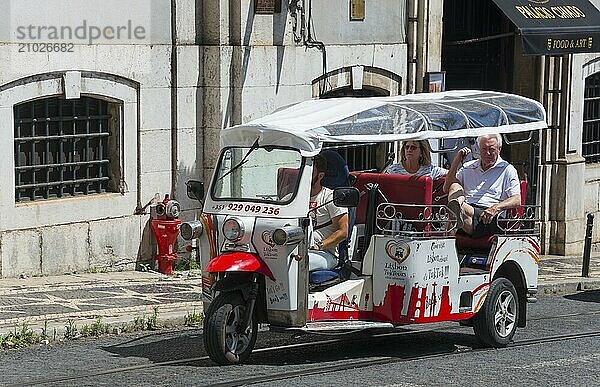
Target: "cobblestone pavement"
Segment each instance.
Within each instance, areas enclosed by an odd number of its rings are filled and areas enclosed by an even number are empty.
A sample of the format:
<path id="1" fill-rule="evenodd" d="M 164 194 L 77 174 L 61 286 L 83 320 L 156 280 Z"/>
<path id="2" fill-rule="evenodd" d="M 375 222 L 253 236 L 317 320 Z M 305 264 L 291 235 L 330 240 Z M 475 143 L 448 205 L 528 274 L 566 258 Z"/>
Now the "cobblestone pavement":
<path id="1" fill-rule="evenodd" d="M 539 276 L 540 282 L 549 283 L 557 281 L 562 281 L 572 279 L 581 279 L 583 258 L 579 256 L 557 256 L 547 255 L 542 257 L 540 263 Z M 591 256 L 589 270 L 590 278 L 596 278 L 600 281 L 600 255 Z"/>
<path id="2" fill-rule="evenodd" d="M 116 324 L 131 323 L 137 317 L 148 316 L 156 312 L 160 321 L 184 319 L 187 314 L 198 313 L 202 311 L 200 275 L 187 273 L 171 277 L 156 273 L 135 272 L 134 271 L 91 274 L 78 274 L 48 277 L 0 280 L 0 333 L 11 330 L 25 322 L 34 329 L 50 323 L 52 329 L 63 330 L 70 320 L 80 324 L 90 324 L 100 315 L 106 324 Z"/>
<path id="3" fill-rule="evenodd" d="M 100 315 L 104 323 L 115 326 L 133 322 L 138 317 L 151 315 L 156 311 L 159 323 L 181 324 L 188 314 L 200 314 L 202 310 L 200 273 L 184 273 L 169 277 L 158 273 L 129 271 L 91 274 L 78 274 L 49 277 L 39 277 L 19 279 L 0 279 L 0 335 L 13 330 L 24 322 L 33 329 L 45 329 L 57 330 L 60 334 L 72 320 L 80 326 L 93 323 Z M 590 278 L 581 278 L 582 257 L 543 256 L 540 261 L 539 282 L 540 294 L 575 292 L 579 290 L 600 288 L 600 253 L 594 253 L 590 263 Z"/>

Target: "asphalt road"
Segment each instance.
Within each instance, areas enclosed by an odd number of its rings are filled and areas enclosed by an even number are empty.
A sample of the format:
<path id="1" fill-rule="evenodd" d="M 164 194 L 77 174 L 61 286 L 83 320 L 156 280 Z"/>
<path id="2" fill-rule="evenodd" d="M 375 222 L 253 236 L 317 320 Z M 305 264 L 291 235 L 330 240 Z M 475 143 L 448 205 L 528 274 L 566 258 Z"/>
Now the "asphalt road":
<path id="1" fill-rule="evenodd" d="M 342 336 L 304 335 L 297 337 L 269 332 L 260 333 L 256 350 L 248 365 L 218 368 L 207 358 L 202 345 L 201 331 L 193 329 L 151 332 L 57 343 L 51 346 L 0 352 L 0 384 L 73 385 L 179 385 L 248 384 L 255 382 L 271 386 L 290 385 L 310 386 L 343 385 L 384 385 L 407 386 L 452 385 L 600 385 L 597 370 L 600 366 L 600 291 L 590 291 L 566 296 L 545 296 L 529 308 L 528 326 L 517 331 L 512 345 L 504 349 L 483 349 L 475 339 L 470 328 L 453 323 L 413 326 L 408 330 L 382 331 Z"/>

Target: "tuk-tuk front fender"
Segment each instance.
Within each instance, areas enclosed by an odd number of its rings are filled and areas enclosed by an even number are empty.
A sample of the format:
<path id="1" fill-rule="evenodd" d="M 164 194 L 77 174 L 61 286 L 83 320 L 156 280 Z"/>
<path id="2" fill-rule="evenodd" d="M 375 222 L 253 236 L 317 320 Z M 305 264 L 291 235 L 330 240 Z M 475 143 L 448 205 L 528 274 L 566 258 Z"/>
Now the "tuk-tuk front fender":
<path id="1" fill-rule="evenodd" d="M 211 273 L 230 272 L 254 272 L 262 274 L 275 282 L 275 278 L 271 271 L 264 261 L 256 253 L 238 252 L 232 252 L 220 255 L 211 260 L 204 271 Z"/>

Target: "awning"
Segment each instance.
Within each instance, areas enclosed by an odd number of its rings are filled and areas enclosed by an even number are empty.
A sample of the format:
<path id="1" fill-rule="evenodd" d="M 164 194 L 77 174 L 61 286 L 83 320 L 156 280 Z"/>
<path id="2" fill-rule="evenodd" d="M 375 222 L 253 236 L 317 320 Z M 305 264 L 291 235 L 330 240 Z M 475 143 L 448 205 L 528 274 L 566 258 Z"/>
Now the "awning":
<path id="1" fill-rule="evenodd" d="M 557 55 L 573 53 L 589 53 L 600 52 L 600 11 L 587 0 L 493 0 L 520 31 L 523 43 L 523 50 L 526 55 Z"/>

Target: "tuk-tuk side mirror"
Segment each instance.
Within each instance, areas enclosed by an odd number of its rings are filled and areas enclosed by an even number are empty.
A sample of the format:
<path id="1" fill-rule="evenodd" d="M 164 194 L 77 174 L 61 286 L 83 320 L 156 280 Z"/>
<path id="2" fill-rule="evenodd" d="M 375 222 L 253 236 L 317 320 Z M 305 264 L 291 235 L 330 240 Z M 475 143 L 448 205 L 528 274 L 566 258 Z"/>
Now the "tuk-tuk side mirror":
<path id="1" fill-rule="evenodd" d="M 187 196 L 192 199 L 195 199 L 199 201 L 202 201 L 204 197 L 204 183 L 201 182 L 196 180 L 189 180 L 185 183 L 187 187 Z"/>
<path id="2" fill-rule="evenodd" d="M 346 208 L 355 207 L 358 205 L 360 194 L 358 189 L 354 187 L 340 187 L 333 190 L 333 203 L 338 207 L 344 207 Z"/>

